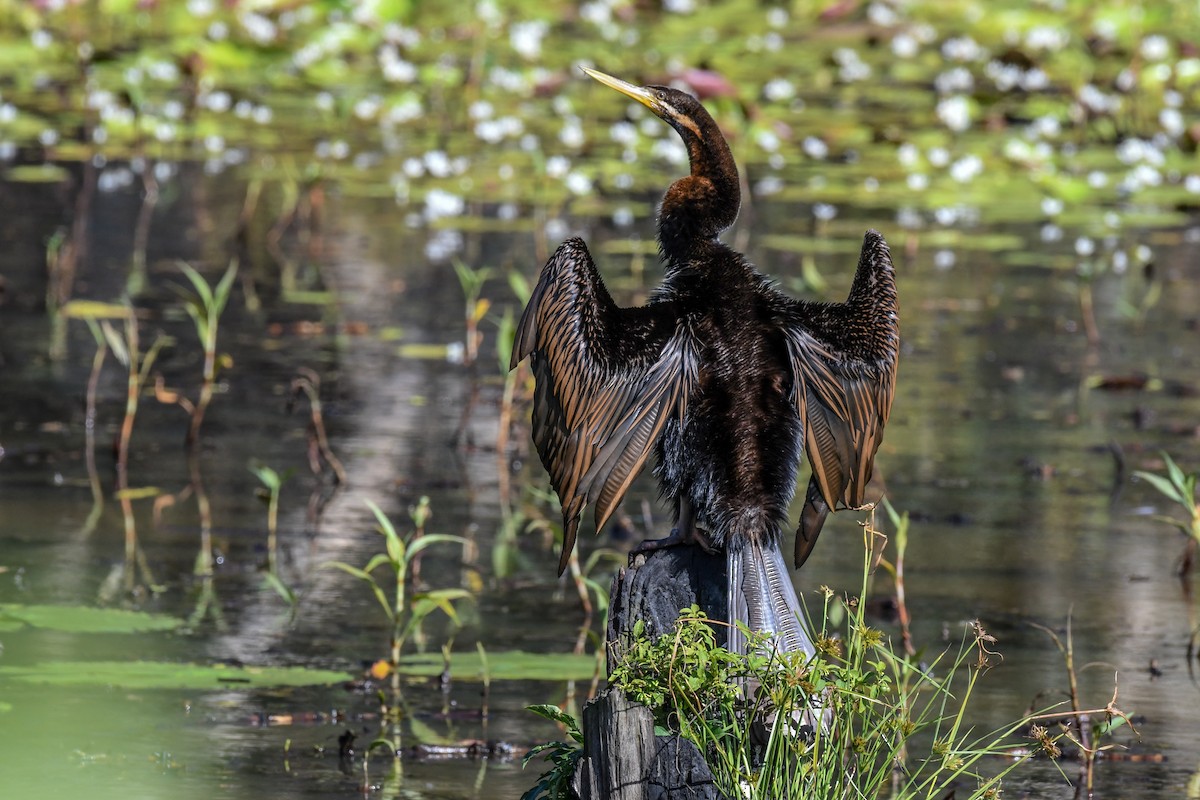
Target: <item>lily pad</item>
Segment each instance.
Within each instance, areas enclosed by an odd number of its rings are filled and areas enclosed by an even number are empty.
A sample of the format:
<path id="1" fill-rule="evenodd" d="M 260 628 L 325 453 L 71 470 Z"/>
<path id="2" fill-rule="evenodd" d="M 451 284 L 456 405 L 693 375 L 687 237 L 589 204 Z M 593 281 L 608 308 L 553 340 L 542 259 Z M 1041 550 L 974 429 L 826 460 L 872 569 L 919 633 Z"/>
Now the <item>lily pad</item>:
<path id="1" fill-rule="evenodd" d="M 133 317 L 133 309 L 128 305 L 89 300 L 72 300 L 63 306 L 59 312 L 65 317 L 77 319 L 127 319 Z"/>
<path id="2" fill-rule="evenodd" d="M 554 653 L 532 653 L 521 651 L 487 652 L 488 677 L 493 680 L 546 680 L 550 681 L 585 680 L 592 678 L 596 670 L 596 659 L 594 655 Z M 441 653 L 425 653 L 403 657 L 399 666 L 400 674 L 415 677 L 433 677 L 441 674 L 444 665 Z M 455 652 L 451 656 L 451 674 L 454 679 L 469 681 L 483 681 L 484 673 L 480 657 L 477 651 Z"/>
<path id="3" fill-rule="evenodd" d="M 109 609 L 75 606 L 0 604 L 0 631 L 12 631 L 27 627 L 73 633 L 131 633 L 174 630 L 183 622 L 177 618 L 165 615 L 116 609 Z"/>
<path id="4" fill-rule="evenodd" d="M 24 666 L 0 666 L 0 679 L 15 682 L 64 686 L 106 686 L 130 689 L 217 689 L 297 686 L 333 684 L 353 680 L 352 676 L 345 672 L 297 667 L 238 667 L 220 664 L 210 665 L 179 663 L 100 661 L 96 662 L 57 662 Z"/>
<path id="5" fill-rule="evenodd" d="M 32 164 L 28 165 L 20 165 L 12 167 L 4 173 L 4 177 L 7 181 L 30 183 L 58 183 L 69 179 L 70 175 L 63 167 L 55 164 Z"/>

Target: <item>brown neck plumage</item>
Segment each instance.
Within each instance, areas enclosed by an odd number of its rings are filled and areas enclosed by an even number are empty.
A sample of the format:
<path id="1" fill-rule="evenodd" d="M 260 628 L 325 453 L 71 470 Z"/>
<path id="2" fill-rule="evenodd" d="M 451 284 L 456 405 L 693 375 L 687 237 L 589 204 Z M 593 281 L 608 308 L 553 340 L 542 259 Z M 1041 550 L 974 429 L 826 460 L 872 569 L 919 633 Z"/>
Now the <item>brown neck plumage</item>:
<path id="1" fill-rule="evenodd" d="M 740 205 L 740 185 L 737 168 L 730 149 L 717 124 L 698 102 L 686 118 L 671 122 L 684 141 L 689 154 L 691 174 L 672 183 L 664 196 L 659 217 L 658 234 L 660 249 L 669 266 L 686 266 L 697 249 L 711 246 L 719 234 L 735 221 Z"/>

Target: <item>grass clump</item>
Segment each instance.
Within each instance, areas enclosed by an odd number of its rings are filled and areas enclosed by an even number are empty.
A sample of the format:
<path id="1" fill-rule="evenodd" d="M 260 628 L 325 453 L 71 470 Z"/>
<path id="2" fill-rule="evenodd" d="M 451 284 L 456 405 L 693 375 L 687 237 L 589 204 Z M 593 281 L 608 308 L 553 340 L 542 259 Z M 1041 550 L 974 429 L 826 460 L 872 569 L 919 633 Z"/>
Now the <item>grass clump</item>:
<path id="1" fill-rule="evenodd" d="M 949 649 L 928 665 L 895 651 L 885 633 L 869 625 L 859 598 L 840 596 L 823 586 L 822 626 L 814 638 L 817 654 L 777 653 L 760 634 L 749 634 L 749 655 L 735 655 L 719 646 L 714 623 L 695 607 L 683 610 L 674 630 L 652 641 L 638 624 L 611 679 L 631 698 L 653 709 L 661 733 L 678 733 L 695 743 L 706 758 L 720 792 L 731 798 L 851 798 L 887 795 L 897 798 L 943 798 L 953 788 L 958 798 L 998 797 L 1002 778 L 1035 753 L 1023 731 L 1030 723 L 1030 716 L 982 734 L 967 723 L 966 712 L 977 685 L 995 657 L 994 638 L 977 622 L 968 623 L 959 647 Z M 860 598 L 867 593 L 871 558 L 867 547 Z"/>

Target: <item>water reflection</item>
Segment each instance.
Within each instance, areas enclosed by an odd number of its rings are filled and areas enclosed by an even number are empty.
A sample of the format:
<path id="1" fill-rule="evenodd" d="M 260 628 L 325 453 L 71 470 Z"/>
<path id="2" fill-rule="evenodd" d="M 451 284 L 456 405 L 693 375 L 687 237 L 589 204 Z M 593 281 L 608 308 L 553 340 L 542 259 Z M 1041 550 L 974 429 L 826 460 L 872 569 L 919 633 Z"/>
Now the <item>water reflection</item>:
<path id="1" fill-rule="evenodd" d="M 174 338 L 153 367 L 168 387 L 197 387 L 202 359 L 173 287 L 181 281 L 173 260 L 184 257 L 214 280 L 239 251 L 245 276 L 222 323 L 219 348 L 230 355 L 192 458 L 184 450 L 187 416 L 144 395 L 129 450 L 129 487 L 156 487 L 176 502 L 95 503 L 93 473 L 111 498 L 127 379 L 109 357 L 96 381 L 94 414 L 86 403 L 96 348 L 85 326 L 68 326 L 64 360 L 50 361 L 43 242 L 79 210 L 78 196 L 39 184 L 8 184 L 0 194 L 7 234 L 0 262 L 9 297 L 0 315 L 0 383 L 1 601 L 125 602 L 131 578 L 146 589 L 135 602 L 191 620 L 188 636 L 137 638 L 137 657 L 356 667 L 383 654 L 387 633 L 368 592 L 322 564 L 332 559 L 363 564 L 379 546 L 364 501 L 375 500 L 399 521 L 422 494 L 432 498 L 432 530 L 466 536 L 470 550 L 431 556 L 422 569 L 427 581 L 480 590 L 455 647 L 563 651 L 574 644 L 584 613 L 574 592 L 555 590 L 552 552 L 525 536 L 498 577 L 496 548 L 513 489 L 545 481 L 519 431 L 497 452 L 503 393 L 492 319 L 516 303 L 502 275 L 512 268 L 532 277 L 548 239 L 501 223 L 494 208 L 471 209 L 470 224 L 407 225 L 393 201 L 346 196 L 304 183 L 295 198 L 264 181 L 251 205 L 244 181 L 210 179 L 185 163 L 164 180 L 147 229 L 145 282 L 135 297 L 143 343 L 162 332 Z M 1101 792 L 1179 797 L 1196 768 L 1195 693 L 1184 656 L 1198 609 L 1171 576 L 1181 539 L 1149 516 L 1167 509 L 1130 471 L 1156 467 L 1159 448 L 1194 468 L 1200 461 L 1195 422 L 1200 353 L 1194 344 L 1200 284 L 1188 231 L 1122 231 L 1119 246 L 1153 245 L 1153 267 L 1096 270 L 1082 302 L 1076 236 L 1044 243 L 1036 226 L 900 229 L 890 211 L 841 206 L 816 241 L 855 242 L 868 225 L 890 231 L 900 277 L 904 345 L 893 418 L 877 463 L 894 505 L 913 513 L 906 586 L 917 646 L 935 650 L 977 616 L 999 637 L 1004 659 L 981 684 L 980 719 L 995 725 L 1019 713 L 1041 692 L 1054 699 L 1066 685 L 1061 657 L 1031 620 L 1061 631 L 1070 614 L 1086 702 L 1107 703 L 1116 673 L 1122 707 L 1140 715 L 1135 751 L 1168 755 L 1162 764 L 1104 763 L 1098 777 Z M 274 728 L 249 724 L 259 711 L 371 710 L 375 700 L 339 689 L 191 696 L 167 693 L 33 691 L 0 682 L 5 752 L 18 755 L 12 786 L 99 789 L 100 784 L 136 784 L 140 794 L 252 797 L 286 785 L 308 796 L 343 796 L 365 779 L 336 771 L 336 738 L 345 726 L 369 738 L 371 720 Z M 102 194 L 76 247 L 75 296 L 118 300 L 129 280 L 142 197 L 132 187 Z M 733 233 L 752 258 L 790 287 L 814 272 L 841 287 L 854 262 L 835 248 L 786 251 L 768 235 L 811 235 L 811 207 L 782 198 L 760 198 Z M 432 685 L 413 688 L 419 719 L 447 740 L 486 737 L 524 744 L 558 734 L 521 710 L 526 703 L 564 700 L 566 686 L 510 682 L 493 687 L 490 722 L 441 719 L 442 696 Z M 654 260 L 628 241 L 653 237 L 640 212 L 629 225 L 602 216 L 559 219 L 563 231 L 585 233 L 619 302 L 638 302 L 657 275 Z M 403 792 L 414 797 L 516 796 L 533 782 L 513 762 L 412 765 Z M 444 360 L 446 346 L 464 341 L 463 296 L 446 250 L 446 230 L 467 267 L 492 269 L 476 372 Z M 250 459 L 296 474 L 281 490 L 278 573 L 300 596 L 295 615 L 262 581 L 267 534 Z M 856 586 L 860 541 L 853 514 L 842 514 L 797 581 L 802 588 Z M 73 636 L 5 633 L 3 663 L 129 655 L 130 644 Z M 332 496 L 331 459 L 319 453 L 314 472 L 311 418 L 302 406 L 288 413 L 297 380 L 308 380 L 320 402 L 330 450 L 345 468 L 345 488 Z M 1070 796 L 1048 767 L 1020 784 L 1034 796 Z M 1105 378 L 1140 375 L 1157 380 L 1140 389 L 1099 389 Z M 479 686 L 456 682 L 451 698 L 464 709 L 479 707 Z M 1090 343 L 1082 319 L 1090 305 L 1098 340 Z M 1018 244 L 997 250 L 982 245 L 999 236 Z M 654 496 L 643 480 L 630 505 Z M 1031 255 L 1022 266 L 1006 260 L 1013 250 Z M 499 467 L 524 461 L 517 476 Z"/>

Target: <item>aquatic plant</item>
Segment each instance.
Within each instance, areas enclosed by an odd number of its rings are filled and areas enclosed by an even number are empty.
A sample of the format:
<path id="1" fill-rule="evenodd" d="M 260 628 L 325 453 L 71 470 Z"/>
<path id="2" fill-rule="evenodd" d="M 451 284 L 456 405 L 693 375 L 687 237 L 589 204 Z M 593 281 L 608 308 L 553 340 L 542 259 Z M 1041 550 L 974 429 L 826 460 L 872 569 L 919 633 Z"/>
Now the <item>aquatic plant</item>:
<path id="1" fill-rule="evenodd" d="M 277 531 L 279 500 L 282 486 L 291 475 L 291 470 L 286 471 L 282 474 L 264 464 L 252 463 L 249 468 L 261 483 L 260 497 L 266 502 L 268 509 L 268 542 L 267 547 L 268 557 L 266 577 L 267 583 L 290 604 L 294 606 L 296 601 L 295 593 L 283 583 L 278 574 L 277 541 Z"/>
<path id="2" fill-rule="evenodd" d="M 418 632 L 425 619 L 439 610 L 456 623 L 458 619 L 456 603 L 473 597 L 466 589 L 448 588 L 413 591 L 410 585 L 415 563 L 424 550 L 433 545 L 466 542 L 462 537 L 445 534 L 422 532 L 426 515 L 416 517 L 417 528 L 402 537 L 384 512 L 374 502 L 366 501 L 377 522 L 377 532 L 384 537 L 385 551 L 375 555 L 361 568 L 339 561 L 328 562 L 328 566 L 339 569 L 357 578 L 370 588 L 390 625 L 389 657 L 373 667 L 372 674 L 379 679 L 390 677 L 390 696 L 380 692 L 382 716 L 386 727 L 367 749 L 383 748 L 392 754 L 394 771 L 399 774 L 400 722 L 406 716 L 399 667 L 406 643 Z M 390 578 L 376 578 L 373 573 L 384 566 L 390 571 Z"/>
<path id="3" fill-rule="evenodd" d="M 676 732 L 696 743 L 705 757 L 723 796 L 748 798 L 878 796 L 890 787 L 899 798 L 942 798 L 954 785 L 974 799 L 998 796 L 1003 778 L 1034 755 L 1022 733 L 1033 717 L 1028 715 L 981 735 L 967 722 L 967 710 L 978 683 L 996 657 L 995 640 L 978 621 L 968 624 L 958 651 L 947 650 L 927 665 L 893 649 L 883 632 L 868 625 L 863 601 L 873 571 L 875 533 L 869 524 L 865 531 L 860 597 L 840 597 L 824 586 L 816 655 L 807 660 L 802 653 L 779 653 L 760 635 L 745 631 L 751 642 L 746 655 L 733 654 L 717 644 L 715 624 L 696 607 L 682 610 L 674 630 L 652 640 L 639 622 L 609 679 L 631 699 L 652 708 L 658 731 Z M 530 754 L 549 753 L 553 764 L 526 797 L 558 797 L 574 769 L 580 750 L 569 743 L 556 742 Z M 570 717 L 553 707 L 531 707 L 534 712 L 563 724 L 576 742 L 583 740 Z M 823 725 L 788 725 L 780 720 L 801 720 L 812 711 L 814 697 L 822 698 Z M 1042 745 L 1050 750 L 1058 737 L 1043 733 Z M 995 755 L 1008 759 L 993 769 Z"/>
<path id="4" fill-rule="evenodd" d="M 1197 483 L 1200 478 L 1200 472 L 1184 473 L 1166 452 L 1161 454 L 1165 461 L 1166 476 L 1146 471 L 1136 471 L 1135 475 L 1146 481 L 1159 492 L 1183 510 L 1185 519 L 1181 520 L 1175 517 L 1157 514 L 1154 518 L 1180 530 L 1188 539 L 1184 552 L 1181 556 L 1178 569 L 1180 575 L 1185 575 L 1191 570 L 1194 563 L 1197 548 L 1200 544 L 1200 504 L 1196 498 Z"/>
<path id="5" fill-rule="evenodd" d="M 571 796 L 570 783 L 583 752 L 583 736 L 576 718 L 556 706 L 548 704 L 528 705 L 527 710 L 561 725 L 570 738 L 571 742 L 557 741 L 540 744 L 530 749 L 522 760 L 522 767 L 526 768 L 533 759 L 540 757 L 550 762 L 550 767 L 538 779 L 537 783 L 521 796 L 521 800 L 568 800 Z"/>
<path id="6" fill-rule="evenodd" d="M 187 446 L 192 447 L 198 441 L 199 431 L 214 392 L 217 366 L 217 355 L 216 351 L 219 320 L 227 304 L 238 269 L 238 259 L 233 259 L 214 289 L 194 268 L 184 262 L 178 262 L 179 268 L 191 283 L 194 291 L 190 292 L 180 289 L 184 299 L 184 307 L 193 321 L 203 349 L 204 357 L 201 389 L 197 402 L 193 405 L 189 403 L 184 408 L 190 406 L 191 420 L 186 439 Z"/>
<path id="7" fill-rule="evenodd" d="M 1079 770 L 1078 788 L 1084 790 L 1089 797 L 1093 793 L 1096 761 L 1100 754 L 1114 749 L 1116 745 L 1102 741 L 1123 726 L 1133 727 L 1128 714 L 1117 707 L 1118 689 L 1114 668 L 1114 687 L 1111 700 L 1102 708 L 1084 709 L 1078 679 L 1080 668 L 1076 665 L 1071 616 L 1068 617 L 1064 636 L 1046 626 L 1035 623 L 1030 624 L 1048 635 L 1061 653 L 1068 684 L 1067 693 L 1070 709 L 1062 711 L 1049 711 L 1030 716 L 1031 736 L 1042 744 L 1044 750 L 1055 759 L 1063 753 L 1055 739 L 1065 739 L 1076 747 Z M 1060 732 L 1057 737 L 1051 736 L 1042 723 L 1058 723 Z M 1095 664 L 1085 666 L 1105 666 Z"/>

